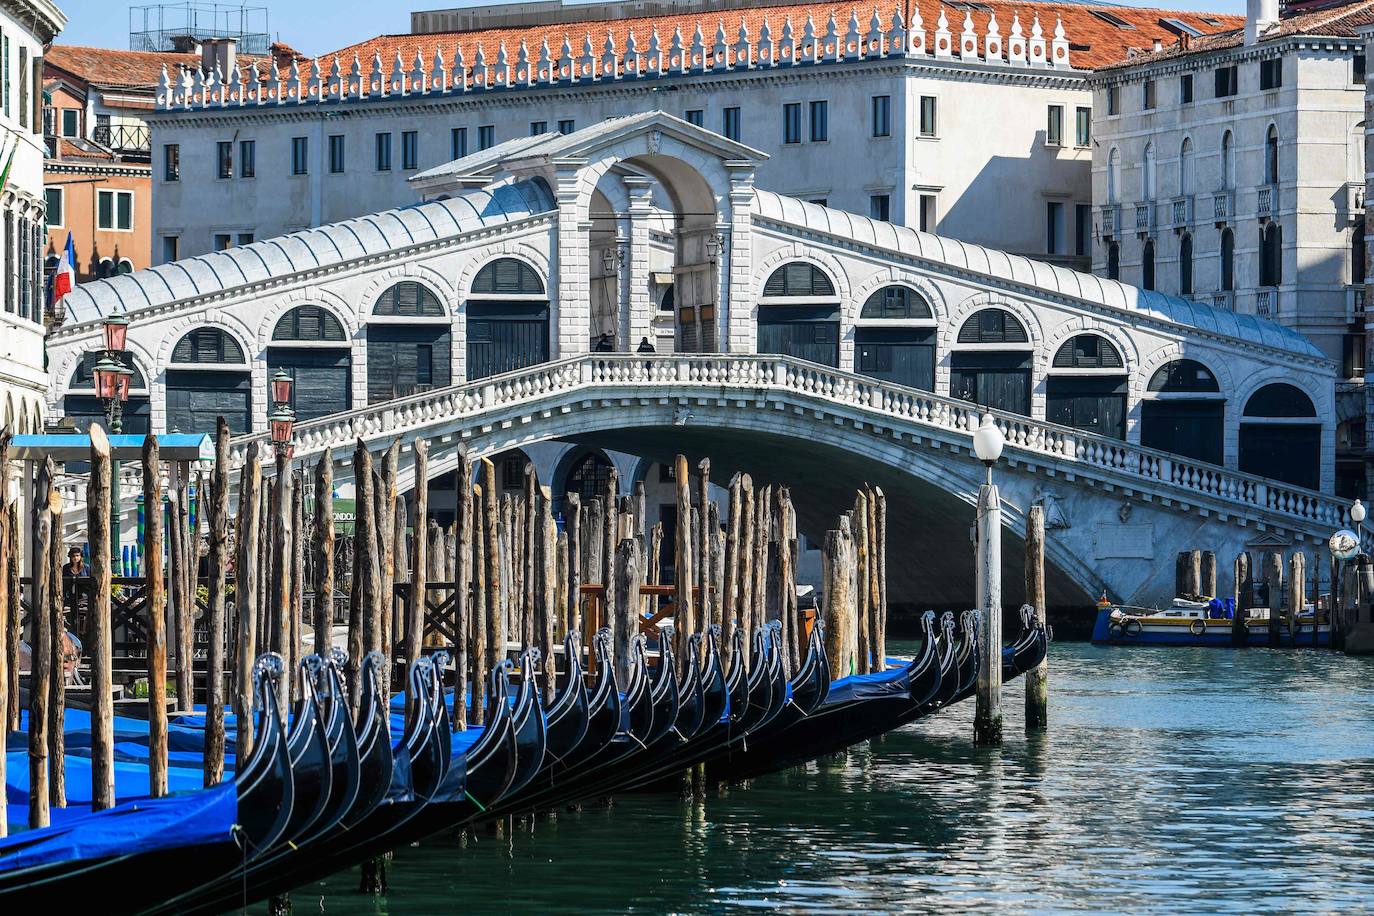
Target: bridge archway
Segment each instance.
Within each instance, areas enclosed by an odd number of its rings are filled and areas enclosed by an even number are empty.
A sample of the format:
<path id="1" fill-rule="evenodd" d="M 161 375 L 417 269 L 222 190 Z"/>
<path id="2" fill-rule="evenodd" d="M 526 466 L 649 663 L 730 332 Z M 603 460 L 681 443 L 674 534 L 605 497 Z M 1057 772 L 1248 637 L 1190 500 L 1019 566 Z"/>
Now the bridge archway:
<path id="1" fill-rule="evenodd" d="M 452 321 L 439 294 L 425 283 L 417 280 L 403 280 L 386 287 L 375 300 L 366 326 L 367 384 L 368 403 L 373 404 L 452 384 Z"/>
<path id="2" fill-rule="evenodd" d="M 1226 400 L 1216 376 L 1210 368 L 1195 360 L 1180 358 L 1169 361 L 1155 371 L 1150 379 L 1141 403 L 1141 445 L 1218 464 L 1224 459 L 1224 419 Z"/>
<path id="3" fill-rule="evenodd" d="M 960 327 L 951 359 L 950 395 L 986 407 L 1030 416 L 1032 379 L 1035 350 L 1031 337 L 1024 323 L 1008 309 L 990 305 L 968 317 Z"/>
<path id="4" fill-rule="evenodd" d="M 471 285 L 465 306 L 466 320 L 466 371 L 468 380 L 484 378 L 548 361 L 550 353 L 549 302 L 546 281 L 537 268 L 522 259 L 511 257 L 500 257 L 487 262 L 478 271 Z"/>
<path id="5" fill-rule="evenodd" d="M 1257 389 L 1246 401 L 1240 423 L 1239 440 L 1239 469 L 1244 472 L 1258 474 L 1301 486 L 1315 488 L 1319 486 L 1322 426 L 1311 398 L 1295 386 L 1285 383 L 1271 383 Z"/>
<path id="6" fill-rule="evenodd" d="M 105 355 L 104 350 L 84 353 L 71 374 L 62 402 L 63 415 L 71 419 L 76 429 L 84 432 L 94 420 L 103 426 L 107 425 L 104 407 L 95 390 L 94 367 Z M 121 357 L 121 362 L 133 371 L 128 400 L 123 406 L 121 428 L 124 434 L 145 435 L 151 431 L 151 404 L 150 391 L 146 377 L 137 362 L 127 350 Z"/>
<path id="7" fill-rule="evenodd" d="M 279 370 L 285 370 L 294 380 L 291 405 L 299 422 L 351 409 L 352 404 L 352 361 L 351 342 L 343 323 L 333 312 L 319 305 L 305 304 L 290 309 L 277 321 L 266 349 L 268 380 Z M 263 390 L 264 398 L 270 397 L 269 391 Z"/>
<path id="8" fill-rule="evenodd" d="M 905 284 L 889 284 L 873 292 L 865 301 L 856 323 L 854 335 L 854 372 L 928 391 L 935 391 L 936 341 L 938 323 L 931 305 L 919 291 Z"/>
<path id="9" fill-rule="evenodd" d="M 825 269 L 810 260 L 796 259 L 783 264 L 772 271 L 763 285 L 758 301 L 757 318 L 757 353 L 791 356 L 835 367 L 839 367 L 841 300 L 834 280 Z"/>
<path id="10" fill-rule="evenodd" d="M 243 344 L 221 327 L 198 327 L 180 338 L 173 348 L 169 364 L 166 369 L 166 429 L 170 431 L 213 434 L 218 416 L 224 416 L 232 433 L 242 433 L 252 430 L 252 387 L 251 366 Z"/>

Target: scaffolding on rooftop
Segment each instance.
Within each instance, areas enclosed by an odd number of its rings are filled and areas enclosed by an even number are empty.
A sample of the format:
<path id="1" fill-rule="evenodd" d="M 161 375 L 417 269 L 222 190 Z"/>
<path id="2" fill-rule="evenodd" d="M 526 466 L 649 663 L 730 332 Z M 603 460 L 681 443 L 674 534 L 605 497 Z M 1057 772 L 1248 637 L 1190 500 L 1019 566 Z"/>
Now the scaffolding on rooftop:
<path id="1" fill-rule="evenodd" d="M 129 48 L 138 51 L 191 51 L 197 43 L 206 39 L 234 38 L 240 53 L 266 56 L 271 42 L 267 7 L 231 2 L 207 2 L 203 0 L 185 0 L 180 2 L 131 6 L 129 10 Z"/>

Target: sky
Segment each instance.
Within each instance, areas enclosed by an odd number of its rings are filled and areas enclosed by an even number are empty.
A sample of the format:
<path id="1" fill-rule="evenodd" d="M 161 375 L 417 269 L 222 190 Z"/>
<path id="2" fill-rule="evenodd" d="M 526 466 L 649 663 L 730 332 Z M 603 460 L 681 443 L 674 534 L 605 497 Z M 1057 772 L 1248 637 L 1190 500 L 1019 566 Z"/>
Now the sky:
<path id="1" fill-rule="evenodd" d="M 306 54 L 320 54 L 384 33 L 403 33 L 409 31 L 409 10 L 415 9 L 451 8 L 476 4 L 470 0 L 420 0 L 411 3 L 383 3 L 347 0 L 249 0 L 250 5 L 268 7 L 268 28 L 275 38 Z M 102 47 L 128 48 L 129 5 L 108 0 L 56 0 L 68 17 L 70 23 L 57 40 L 61 43 Z M 1157 6 L 1180 10 L 1199 10 L 1244 14 L 1245 0 L 1155 0 L 1157 2 L 1119 5 Z M 872 6 L 872 0 L 855 0 L 855 6 Z"/>

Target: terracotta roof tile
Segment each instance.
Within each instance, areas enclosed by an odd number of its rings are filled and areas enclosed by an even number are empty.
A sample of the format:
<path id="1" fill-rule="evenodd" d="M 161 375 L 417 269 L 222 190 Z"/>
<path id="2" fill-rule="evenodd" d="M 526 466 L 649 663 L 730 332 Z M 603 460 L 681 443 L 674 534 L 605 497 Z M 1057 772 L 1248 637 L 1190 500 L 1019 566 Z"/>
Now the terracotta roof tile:
<path id="1" fill-rule="evenodd" d="M 159 52 L 147 52 L 55 44 L 44 55 L 45 66 L 52 66 L 93 84 L 156 88 L 164 65 L 170 73 L 182 67 L 198 67 L 201 56 L 191 53 Z"/>
<path id="2" fill-rule="evenodd" d="M 58 159 L 79 159 L 113 161 L 115 157 L 110 151 L 90 145 L 86 146 L 79 145 L 66 138 L 58 138 Z"/>
<path id="3" fill-rule="evenodd" d="M 708 50 L 714 43 L 718 25 L 723 26 L 728 46 L 736 43 L 741 22 L 746 26 L 751 41 L 756 41 L 766 19 L 775 42 L 780 39 L 784 22 L 790 20 L 799 41 L 808 15 L 813 20 L 818 35 L 823 35 L 832 14 L 843 38 L 852 12 L 858 18 L 861 34 L 867 33 L 874 6 L 856 6 L 851 3 L 813 3 L 686 14 L 446 33 L 383 35 L 350 45 L 323 57 L 339 56 L 345 71 L 356 53 L 366 74 L 374 54 L 379 54 L 388 73 L 398 52 L 407 71 L 419 51 L 426 69 L 432 65 L 435 49 L 442 50 L 447 67 L 452 67 L 457 46 L 462 48 L 465 63 L 471 68 L 479 45 L 484 49 L 489 66 L 504 43 L 512 65 L 523 41 L 533 61 L 538 60 L 542 43 L 547 42 L 552 60 L 558 61 L 565 36 L 575 56 L 580 56 L 589 35 L 594 58 L 600 59 L 608 33 L 612 38 L 618 55 L 623 54 L 632 31 L 640 51 L 646 50 L 655 28 L 666 52 L 675 29 L 681 29 L 684 46 L 689 46 L 699 24 Z M 1070 64 L 1077 69 L 1092 69 L 1125 59 L 1132 49 L 1149 49 L 1156 38 L 1172 43 L 1178 36 L 1159 21 L 1169 17 L 1205 33 L 1243 27 L 1244 17 L 1121 6 L 1100 7 L 1074 3 L 1039 2 L 1035 0 L 972 0 L 941 3 L 937 0 L 916 0 L 930 48 L 942 4 L 957 48 L 966 10 L 970 15 L 981 45 L 990 18 L 995 14 L 1004 43 L 1017 16 L 1027 37 L 1033 20 L 1038 15 L 1046 40 L 1052 37 L 1056 19 L 1061 19 L 1070 45 Z M 892 10 L 878 8 L 884 31 L 890 25 Z M 1129 26 L 1114 25 L 1103 13 Z"/>
<path id="4" fill-rule="evenodd" d="M 1334 2 L 1310 4 L 1291 12 L 1259 37 L 1261 42 L 1297 35 L 1313 35 L 1356 38 L 1356 28 L 1374 23 L 1374 0 L 1338 0 Z M 1172 43 L 1160 51 L 1140 54 L 1129 60 L 1123 60 L 1099 66 L 1103 70 L 1117 69 L 1152 62 L 1238 47 L 1244 44 L 1244 19 L 1240 17 L 1227 17 L 1241 19 L 1236 26 L 1215 34 L 1192 39 L 1186 43 Z"/>

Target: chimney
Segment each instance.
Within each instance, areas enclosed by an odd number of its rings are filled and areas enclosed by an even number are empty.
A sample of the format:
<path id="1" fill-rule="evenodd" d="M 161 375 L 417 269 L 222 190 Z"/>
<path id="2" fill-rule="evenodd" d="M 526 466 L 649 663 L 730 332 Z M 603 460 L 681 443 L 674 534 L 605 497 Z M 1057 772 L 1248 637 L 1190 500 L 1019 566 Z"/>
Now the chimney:
<path id="1" fill-rule="evenodd" d="M 1157 37 L 1153 39 L 1152 48 L 1152 52 L 1159 52 L 1163 50 L 1163 44 L 1162 39 Z"/>
<path id="2" fill-rule="evenodd" d="M 1244 45 L 1254 45 L 1268 29 L 1279 21 L 1279 9 L 1278 0 L 1247 0 L 1247 14 L 1244 38 Z"/>
<path id="3" fill-rule="evenodd" d="M 208 38 L 201 41 L 201 67 L 207 72 L 213 72 L 217 66 L 222 76 L 227 77 L 232 69 L 236 61 L 236 38 Z"/>

